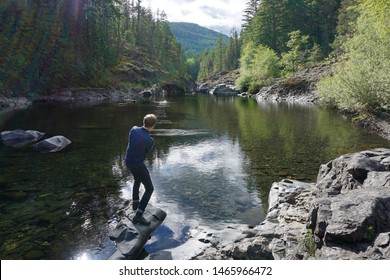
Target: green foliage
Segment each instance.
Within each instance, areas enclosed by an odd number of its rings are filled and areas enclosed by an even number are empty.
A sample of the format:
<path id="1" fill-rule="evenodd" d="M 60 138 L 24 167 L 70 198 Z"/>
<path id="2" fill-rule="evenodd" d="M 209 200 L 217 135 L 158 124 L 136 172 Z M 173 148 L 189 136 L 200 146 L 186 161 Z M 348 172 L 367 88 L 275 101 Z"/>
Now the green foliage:
<path id="1" fill-rule="evenodd" d="M 286 53 L 282 54 L 281 64 L 283 65 L 284 69 L 283 71 L 287 74 L 295 72 L 302 69 L 305 65 L 307 60 L 308 49 L 308 44 L 309 36 L 300 34 L 302 33 L 298 30 L 289 33 L 290 40 L 287 42 L 287 46 L 290 50 Z"/>
<path id="2" fill-rule="evenodd" d="M 306 63 L 307 62 L 310 65 L 308 66 L 313 65 L 317 62 L 321 61 L 324 57 L 323 56 L 323 52 L 320 47 L 319 44 L 315 43 L 311 49 L 310 48 L 309 52 Z"/>
<path id="3" fill-rule="evenodd" d="M 336 29 L 336 33 L 337 35 L 334 41 L 331 45 L 333 49 L 333 53 L 340 54 L 344 51 L 342 49 L 343 45 L 347 39 L 351 38 L 355 30 L 356 24 L 357 19 L 359 15 L 357 8 L 357 0 L 343 0 L 339 9 L 338 16 L 338 23 Z"/>
<path id="4" fill-rule="evenodd" d="M 259 8 L 260 2 L 260 0 L 249 0 L 246 5 L 246 9 L 244 11 L 242 28 L 249 28 L 252 20 Z"/>
<path id="5" fill-rule="evenodd" d="M 355 111 L 367 111 L 371 112 L 386 109 L 388 109 L 390 98 L 390 90 L 387 83 L 390 79 L 390 50 L 388 46 L 390 45 L 390 18 L 387 16 L 390 11 L 390 3 L 383 0 L 379 1 L 363 0 L 359 6 L 361 13 L 357 21 L 356 33 L 353 37 L 346 41 L 343 46 L 346 52 L 344 58 L 344 62 L 336 68 L 334 76 L 323 79 L 318 86 L 318 90 L 321 96 L 321 100 L 324 105 Z"/>
<path id="6" fill-rule="evenodd" d="M 248 57 L 244 57 L 244 51 L 241 57 L 241 69 L 239 78 L 236 84 L 243 90 L 247 89 L 252 92 L 263 86 L 268 84 L 272 80 L 264 77 L 277 77 L 281 74 L 287 76 L 295 72 L 310 66 L 321 60 L 330 53 L 330 45 L 335 37 L 336 33 L 337 19 L 337 13 L 340 6 L 341 0 L 282 0 L 278 1 L 268 0 L 260 1 L 249 1 L 245 24 L 242 31 L 243 49 L 250 48 L 256 56 L 265 51 L 261 47 L 258 51 L 254 46 L 264 46 L 275 52 L 280 59 L 276 64 L 275 60 L 269 61 L 259 60 L 258 64 L 264 73 L 260 74 L 250 69 L 256 69 L 247 65 Z M 275 72 L 263 67 L 262 64 L 269 65 L 279 65 L 275 69 L 281 68 L 282 72 L 277 71 Z"/>
<path id="7" fill-rule="evenodd" d="M 341 0 L 281 0 L 277 1 L 271 0 L 262 0 L 253 16 L 250 14 L 249 19 L 243 27 L 242 35 L 245 45 L 249 42 L 253 42 L 257 45 L 264 45 L 269 47 L 275 51 L 279 55 L 288 51 L 287 42 L 290 40 L 289 33 L 295 31 L 300 30 L 302 34 L 307 34 L 312 45 L 316 42 L 327 56 L 330 51 L 330 44 L 333 40 L 336 34 L 337 14 Z"/>
<path id="8" fill-rule="evenodd" d="M 2 19 L 0 33 L 0 80 L 1 90 L 26 95 L 28 91 L 41 92 L 60 87 L 110 86 L 110 71 L 124 61 L 142 59 L 137 55 L 148 56 L 148 60 L 156 62 L 153 71 L 158 79 L 173 78 L 179 75 L 185 75 L 184 57 L 180 45 L 176 40 L 170 30 L 165 14 L 160 12 L 156 19 L 150 10 L 144 8 L 140 5 L 141 1 L 109 0 L 90 0 L 16 1 L 7 0 L 0 3 L 0 15 Z"/>
<path id="9" fill-rule="evenodd" d="M 199 59 L 200 67 L 198 77 L 199 80 L 206 79 L 212 75 L 219 72 L 233 70 L 238 68 L 241 46 L 241 42 L 238 35 L 237 31 L 233 28 L 232 35 L 227 44 L 224 44 L 222 34 L 219 38 L 217 42 L 217 46 L 209 51 L 207 51 L 200 55 Z"/>
<path id="10" fill-rule="evenodd" d="M 285 5 L 284 1 L 263 0 L 260 4 L 258 9 L 250 22 L 249 26 L 244 29 L 242 33 L 243 34 L 244 44 L 252 42 L 256 45 L 262 45 L 267 46 L 279 53 L 281 53 L 283 48 L 284 48 L 288 31 L 283 25 L 283 19 L 286 15 L 283 10 Z"/>
<path id="11" fill-rule="evenodd" d="M 191 57 L 186 60 L 186 66 L 187 72 L 193 80 L 196 80 L 197 77 L 199 72 L 200 67 L 199 62 L 196 57 Z"/>
<path id="12" fill-rule="evenodd" d="M 228 70 L 237 69 L 239 66 L 239 61 L 241 49 L 241 43 L 237 30 L 233 28 L 231 37 L 230 38 L 225 51 L 225 68 Z"/>
<path id="13" fill-rule="evenodd" d="M 280 75 L 279 59 L 274 51 L 267 47 L 263 46 L 255 46 L 254 43 L 249 43 L 244 47 L 242 51 L 242 55 L 240 61 L 240 75 L 236 82 L 236 86 L 242 91 L 249 91 L 250 93 L 254 93 L 260 89 L 260 87 L 270 85 L 274 80 L 274 79 Z"/>
<path id="14" fill-rule="evenodd" d="M 303 33 L 309 35 L 310 40 L 309 41 L 317 43 L 320 47 L 326 57 L 331 51 L 331 45 L 334 40 L 337 33 L 338 16 L 341 3 L 346 0 L 306 0 L 305 3 L 306 11 L 304 17 L 309 20 L 305 20 L 304 28 L 299 28 Z"/>
<path id="15" fill-rule="evenodd" d="M 307 229 L 306 234 L 305 232 L 304 240 L 303 242 L 306 249 L 310 256 L 314 257 L 315 255 L 316 246 L 312 230 L 311 229 Z"/>
<path id="16" fill-rule="evenodd" d="M 376 233 L 374 226 L 371 226 L 371 225 L 367 227 L 367 240 L 372 241 L 374 240 Z"/>
<path id="17" fill-rule="evenodd" d="M 323 54 L 321 49 L 319 45 L 315 43 L 311 49 L 309 47 L 309 35 L 302 35 L 300 31 L 299 30 L 288 33 L 290 40 L 287 42 L 288 52 L 282 54 L 281 63 L 283 70 L 282 72 L 285 77 L 295 72 L 303 69 L 318 62 L 323 58 Z"/>

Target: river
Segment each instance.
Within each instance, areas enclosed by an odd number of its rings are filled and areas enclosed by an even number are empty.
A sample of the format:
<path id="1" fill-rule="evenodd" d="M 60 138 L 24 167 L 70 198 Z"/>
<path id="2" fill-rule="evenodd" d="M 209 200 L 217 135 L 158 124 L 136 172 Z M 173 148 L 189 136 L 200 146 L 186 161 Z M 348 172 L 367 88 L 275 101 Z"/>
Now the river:
<path id="1" fill-rule="evenodd" d="M 333 112 L 321 109 L 313 105 L 269 102 L 259 103 L 254 99 L 231 97 L 221 98 L 205 95 L 188 95 L 184 97 L 163 97 L 126 104 L 103 104 L 86 106 L 64 105 L 34 105 L 24 110 L 0 114 L 0 131 L 18 129 L 30 129 L 46 132 L 45 137 L 64 135 L 73 142 L 67 147 L 58 153 L 42 154 L 32 149 L 31 145 L 16 149 L 0 144 L 0 167 L 1 259 L 107 259 L 115 250 L 115 245 L 108 237 L 109 226 L 116 211 L 126 200 L 131 199 L 131 188 L 133 179 L 123 163 L 129 129 L 134 125 L 142 125 L 143 115 L 154 112 L 158 119 L 158 123 L 151 136 L 155 139 L 155 145 L 146 162 L 156 189 L 150 203 L 165 210 L 168 215 L 162 226 L 156 230 L 145 247 L 146 255 L 176 247 L 189 240 L 192 229 L 205 227 L 217 230 L 232 224 L 256 225 L 262 221 L 266 215 L 269 190 L 273 182 L 286 178 L 309 182 L 315 182 L 319 166 L 345 153 L 380 147 L 390 147 L 389 141 L 356 128 L 348 120 Z"/>

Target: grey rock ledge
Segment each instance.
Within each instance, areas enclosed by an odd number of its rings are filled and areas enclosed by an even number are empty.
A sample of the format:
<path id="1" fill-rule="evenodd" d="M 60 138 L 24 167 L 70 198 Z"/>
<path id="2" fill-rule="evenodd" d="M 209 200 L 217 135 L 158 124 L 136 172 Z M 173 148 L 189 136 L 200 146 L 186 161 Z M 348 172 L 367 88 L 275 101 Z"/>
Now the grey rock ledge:
<path id="1" fill-rule="evenodd" d="M 307 183 L 291 180 L 284 180 L 273 183 L 269 196 L 269 210 L 265 220 L 253 229 L 256 235 L 238 241 L 222 247 L 211 247 L 196 256 L 195 259 L 274 259 L 278 260 L 311 259 L 343 260 L 350 259 L 390 259 L 390 149 L 379 148 L 372 150 L 348 154 L 339 157 L 320 167 L 316 183 Z"/>

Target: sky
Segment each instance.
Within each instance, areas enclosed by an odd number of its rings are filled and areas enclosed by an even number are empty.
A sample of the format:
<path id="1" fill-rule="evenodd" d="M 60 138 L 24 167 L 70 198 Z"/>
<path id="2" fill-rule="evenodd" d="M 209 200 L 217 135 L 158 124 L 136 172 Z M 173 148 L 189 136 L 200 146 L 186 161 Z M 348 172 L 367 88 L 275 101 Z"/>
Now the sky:
<path id="1" fill-rule="evenodd" d="M 228 35 L 234 26 L 239 31 L 241 28 L 243 12 L 246 6 L 247 0 L 143 0 L 141 5 L 151 8 L 154 13 L 158 9 L 164 11 L 167 15 L 168 21 L 173 22 L 188 22 L 197 24 Z"/>

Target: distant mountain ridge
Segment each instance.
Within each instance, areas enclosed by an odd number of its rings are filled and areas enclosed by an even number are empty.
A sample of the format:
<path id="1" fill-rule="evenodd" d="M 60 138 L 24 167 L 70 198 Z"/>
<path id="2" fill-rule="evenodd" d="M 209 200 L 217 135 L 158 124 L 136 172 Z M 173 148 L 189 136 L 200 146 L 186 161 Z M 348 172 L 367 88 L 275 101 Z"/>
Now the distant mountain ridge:
<path id="1" fill-rule="evenodd" d="M 181 22 L 170 22 L 169 24 L 172 32 L 176 38 L 177 41 L 181 44 L 183 51 L 187 54 L 189 53 L 198 54 L 202 52 L 216 47 L 220 36 L 222 36 L 223 43 L 228 43 L 229 37 L 223 34 L 218 32 L 201 26 L 193 23 Z"/>

